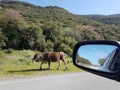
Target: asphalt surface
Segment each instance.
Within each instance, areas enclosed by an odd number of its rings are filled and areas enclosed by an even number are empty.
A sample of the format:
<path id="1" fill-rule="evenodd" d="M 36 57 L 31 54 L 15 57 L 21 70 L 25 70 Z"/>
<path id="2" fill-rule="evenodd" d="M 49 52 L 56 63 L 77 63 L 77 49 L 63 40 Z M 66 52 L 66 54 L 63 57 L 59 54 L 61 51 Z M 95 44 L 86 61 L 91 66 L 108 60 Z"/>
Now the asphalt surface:
<path id="1" fill-rule="evenodd" d="M 96 75 L 90 74 L 92 73 L 82 72 L 84 73 L 79 73 L 63 74 L 58 75 L 44 76 L 40 77 L 24 78 L 8 80 L 4 80 L 0 81 L 0 90 L 120 90 L 120 82 L 118 82 L 113 80 L 107 79 Z"/>

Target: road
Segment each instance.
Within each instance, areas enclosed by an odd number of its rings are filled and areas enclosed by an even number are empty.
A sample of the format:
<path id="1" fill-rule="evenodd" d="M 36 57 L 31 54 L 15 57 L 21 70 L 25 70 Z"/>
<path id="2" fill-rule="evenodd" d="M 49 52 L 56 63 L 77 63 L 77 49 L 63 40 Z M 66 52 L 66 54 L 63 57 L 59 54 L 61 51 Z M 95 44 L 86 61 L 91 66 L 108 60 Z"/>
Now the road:
<path id="1" fill-rule="evenodd" d="M 112 80 L 108 79 L 95 75 L 94 75 L 90 73 L 85 72 L 81 73 L 77 73 L 65 74 L 56 75 L 46 76 L 38 77 L 26 78 L 16 79 L 8 80 L 4 80 L 0 81 L 0 90 L 120 90 L 120 82 L 119 82 Z"/>

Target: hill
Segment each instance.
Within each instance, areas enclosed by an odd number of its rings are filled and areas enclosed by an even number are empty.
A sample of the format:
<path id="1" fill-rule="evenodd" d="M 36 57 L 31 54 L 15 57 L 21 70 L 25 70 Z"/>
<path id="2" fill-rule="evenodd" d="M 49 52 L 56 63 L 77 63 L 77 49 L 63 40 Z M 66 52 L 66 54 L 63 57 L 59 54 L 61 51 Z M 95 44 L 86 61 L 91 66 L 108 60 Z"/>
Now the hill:
<path id="1" fill-rule="evenodd" d="M 114 24 L 120 26 L 120 14 L 115 14 L 111 15 L 82 15 L 82 17 L 84 17 L 88 19 L 93 20 L 107 24 Z"/>
<path id="2" fill-rule="evenodd" d="M 0 48 L 3 49 L 7 49 L 9 48 L 21 50 L 22 49 L 30 49 L 42 51 L 42 52 L 47 51 L 63 51 L 68 54 L 70 55 L 72 54 L 72 50 L 75 44 L 79 41 L 104 39 L 119 40 L 120 35 L 118 34 L 120 33 L 119 26 L 115 25 L 111 25 L 96 21 L 92 20 L 90 20 L 81 16 L 73 14 L 62 8 L 55 6 L 50 6 L 46 7 L 36 6 L 25 2 L 15 1 L 10 1 L 4 2 L 0 1 Z"/>

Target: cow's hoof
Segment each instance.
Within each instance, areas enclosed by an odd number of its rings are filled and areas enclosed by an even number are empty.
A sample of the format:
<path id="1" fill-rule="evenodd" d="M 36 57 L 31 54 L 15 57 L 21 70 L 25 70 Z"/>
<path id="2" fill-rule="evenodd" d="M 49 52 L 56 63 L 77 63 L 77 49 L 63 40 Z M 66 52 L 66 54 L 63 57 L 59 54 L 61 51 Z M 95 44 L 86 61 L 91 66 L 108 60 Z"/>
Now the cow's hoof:
<path id="1" fill-rule="evenodd" d="M 68 66 L 67 68 L 66 66 L 66 70 L 69 70 Z"/>
<path id="2" fill-rule="evenodd" d="M 49 70 L 50 70 L 50 68 L 46 69 Z"/>
<path id="3" fill-rule="evenodd" d="M 42 68 L 39 69 L 42 70 Z"/>
<path id="4" fill-rule="evenodd" d="M 56 69 L 59 70 L 59 68 Z"/>

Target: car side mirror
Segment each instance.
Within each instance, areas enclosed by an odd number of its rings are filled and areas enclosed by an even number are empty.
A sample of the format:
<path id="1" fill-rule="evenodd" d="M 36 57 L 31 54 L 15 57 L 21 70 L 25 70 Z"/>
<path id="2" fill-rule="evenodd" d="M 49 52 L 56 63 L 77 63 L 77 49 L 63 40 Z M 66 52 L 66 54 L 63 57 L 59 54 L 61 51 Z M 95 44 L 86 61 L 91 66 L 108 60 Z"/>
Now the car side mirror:
<path id="1" fill-rule="evenodd" d="M 97 41 L 89 41 L 81 42 L 75 45 L 77 46 L 74 47 L 73 56 L 73 61 L 74 65 L 86 71 L 99 75 L 112 79 L 119 81 L 120 81 L 120 45 L 118 41 L 112 41 L 104 40 L 101 40 Z"/>

